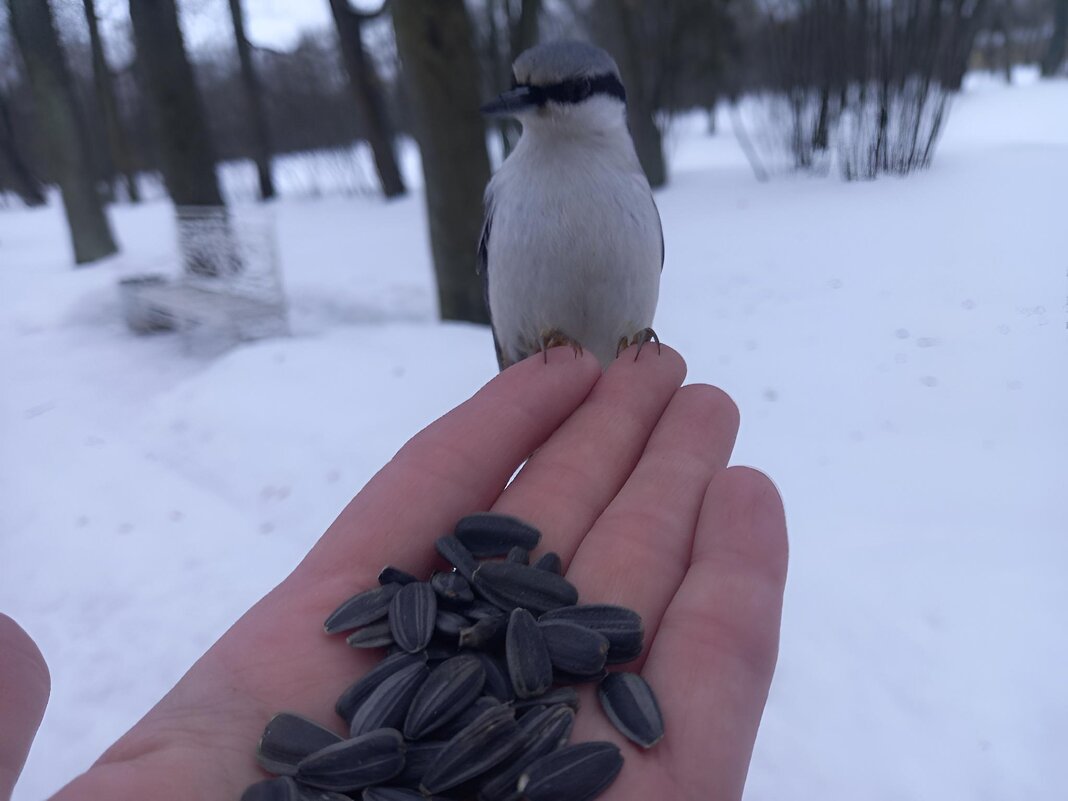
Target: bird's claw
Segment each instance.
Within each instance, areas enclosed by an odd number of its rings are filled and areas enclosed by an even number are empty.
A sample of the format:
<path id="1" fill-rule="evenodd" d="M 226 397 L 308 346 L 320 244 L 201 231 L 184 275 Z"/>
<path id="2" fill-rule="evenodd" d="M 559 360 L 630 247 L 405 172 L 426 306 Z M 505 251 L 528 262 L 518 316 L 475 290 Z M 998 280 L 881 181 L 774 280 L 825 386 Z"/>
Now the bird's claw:
<path id="1" fill-rule="evenodd" d="M 643 329 L 634 335 L 630 344 L 637 345 L 637 351 L 635 357 L 636 362 L 643 346 L 643 345 L 651 341 L 656 344 L 658 355 L 662 353 L 660 341 L 655 331 L 652 328 L 648 327 Z M 625 347 L 625 337 L 621 339 L 621 346 Z M 617 358 L 620 351 L 617 347 Z"/>
<path id="2" fill-rule="evenodd" d="M 548 353 L 549 349 L 559 346 L 570 346 L 576 358 L 581 357 L 584 353 L 584 349 L 580 343 L 558 330 L 555 329 L 542 334 L 540 341 L 540 350 L 542 351 L 545 363 L 548 361 Z"/>

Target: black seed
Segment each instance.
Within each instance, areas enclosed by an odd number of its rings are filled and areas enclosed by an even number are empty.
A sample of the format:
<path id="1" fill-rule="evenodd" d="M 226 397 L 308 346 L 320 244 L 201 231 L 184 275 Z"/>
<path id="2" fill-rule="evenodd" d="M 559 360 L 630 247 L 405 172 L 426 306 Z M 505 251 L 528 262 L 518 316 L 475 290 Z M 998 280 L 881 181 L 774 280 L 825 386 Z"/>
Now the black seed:
<path id="1" fill-rule="evenodd" d="M 375 622 L 385 617 L 389 610 L 392 599 L 400 589 L 400 584 L 387 584 L 355 595 L 340 606 L 325 620 L 324 629 L 328 634 L 359 628 Z"/>
<path id="2" fill-rule="evenodd" d="M 524 770 L 538 759 L 564 746 L 569 738 L 574 722 L 574 711 L 567 706 L 559 705 L 547 709 L 532 718 L 528 716 L 519 724 L 524 736 L 523 745 L 508 764 L 498 769 L 493 777 L 480 787 L 479 801 L 504 801 L 516 792 L 517 782 Z"/>
<path id="3" fill-rule="evenodd" d="M 512 710 L 505 705 L 495 704 L 449 740 L 446 746 L 424 776 L 420 790 L 427 794 L 444 792 L 482 775 L 510 756 L 521 743 L 522 736 L 514 719 Z"/>
<path id="4" fill-rule="evenodd" d="M 386 565 L 380 572 L 378 576 L 379 584 L 383 586 L 393 583 L 403 585 L 419 581 L 415 576 L 391 565 Z"/>
<path id="5" fill-rule="evenodd" d="M 439 573 L 432 575 L 430 583 L 434 590 L 442 599 L 455 603 L 471 603 L 474 599 L 474 595 L 469 582 L 462 574 L 453 572 Z"/>
<path id="6" fill-rule="evenodd" d="M 580 625 L 566 621 L 547 620 L 538 624 L 545 641 L 554 670 L 579 676 L 593 676 L 604 668 L 609 647 L 609 641 L 603 634 Z"/>
<path id="7" fill-rule="evenodd" d="M 516 718 L 520 723 L 521 729 L 525 729 L 525 725 L 550 707 L 539 703 L 531 706 L 516 707 Z"/>
<path id="8" fill-rule="evenodd" d="M 372 648 L 389 646 L 394 643 L 391 627 L 388 619 L 361 628 L 351 634 L 346 638 L 346 642 L 353 648 Z"/>
<path id="9" fill-rule="evenodd" d="M 381 729 L 327 747 L 307 757 L 298 764 L 297 780 L 317 788 L 346 792 L 384 783 L 401 772 L 405 761 L 403 736 L 399 732 L 391 729 Z"/>
<path id="10" fill-rule="evenodd" d="M 664 724 L 656 698 L 648 684 L 639 674 L 616 672 L 608 675 L 599 685 L 598 693 L 603 709 L 615 727 L 629 739 L 645 748 L 651 748 L 664 736 Z"/>
<path id="11" fill-rule="evenodd" d="M 454 639 L 459 637 L 461 630 L 470 626 L 472 621 L 462 615 L 438 608 L 435 623 L 435 629 L 437 633 L 441 634 Z"/>
<path id="12" fill-rule="evenodd" d="M 529 551 L 534 549 L 540 541 L 541 535 L 536 528 L 514 517 L 487 512 L 470 515 L 460 520 L 453 533 L 468 549 L 476 557 L 485 557 L 504 556 L 512 547 L 519 546 Z"/>
<path id="13" fill-rule="evenodd" d="M 499 646 L 504 640 L 508 621 L 507 617 L 502 614 L 495 617 L 488 617 L 478 620 L 472 625 L 466 627 L 460 631 L 458 643 L 460 648 L 469 648 L 483 650 Z"/>
<path id="14" fill-rule="evenodd" d="M 618 606 L 603 604 L 593 604 L 564 607 L 549 611 L 539 617 L 539 621 L 563 621 L 575 623 L 603 634 L 609 641 L 607 664 L 614 664 L 630 661 L 640 656 L 643 646 L 643 625 L 640 616 L 632 610 Z"/>
<path id="15" fill-rule="evenodd" d="M 479 659 L 470 655 L 462 655 L 449 659 L 434 669 L 414 697 L 404 723 L 403 732 L 406 738 L 413 740 L 421 739 L 461 713 L 477 699 L 481 693 L 485 679 L 485 671 Z"/>
<path id="16" fill-rule="evenodd" d="M 484 688 L 486 694 L 505 702 L 512 701 L 515 697 L 514 689 L 511 682 L 506 664 L 496 657 L 484 652 L 475 652 L 475 656 L 482 662 L 486 678 Z"/>
<path id="17" fill-rule="evenodd" d="M 517 606 L 538 614 L 561 607 L 575 604 L 578 598 L 578 591 L 566 579 L 553 573 L 514 563 L 501 561 L 481 563 L 474 574 L 473 584 L 475 589 L 493 604 L 509 612 Z"/>
<path id="18" fill-rule="evenodd" d="M 422 581 L 402 586 L 393 599 L 389 609 L 389 622 L 394 641 L 403 649 L 411 654 L 425 649 L 433 636 L 437 612 L 437 597 L 430 585 Z"/>
<path id="19" fill-rule="evenodd" d="M 343 740 L 337 734 L 304 717 L 289 713 L 281 713 L 274 716 L 268 723 L 259 743 L 257 755 L 259 764 L 268 772 L 280 775 L 292 775 L 296 773 L 296 766 L 306 756 Z"/>
<path id="20" fill-rule="evenodd" d="M 506 611 L 486 601 L 480 600 L 476 600 L 463 610 L 465 616 L 477 621 L 489 617 L 506 617 L 511 610 Z"/>
<path id="21" fill-rule="evenodd" d="M 446 559 L 465 578 L 470 581 L 478 564 L 471 552 L 454 536 L 447 535 L 438 539 L 435 544 L 438 553 Z"/>
<path id="22" fill-rule="evenodd" d="M 518 698 L 525 699 L 540 696 L 548 690 L 552 683 L 552 666 L 544 639 L 534 618 L 526 609 L 515 609 L 511 614 L 507 630 L 506 653 L 509 675 Z"/>
<path id="23" fill-rule="evenodd" d="M 301 801 L 300 787 L 292 778 L 286 777 L 264 780 L 251 785 L 245 790 L 241 797 L 241 801 Z"/>
<path id="24" fill-rule="evenodd" d="M 433 665 L 454 657 L 458 655 L 458 644 L 455 642 L 432 642 L 424 652 L 429 662 Z"/>
<path id="25" fill-rule="evenodd" d="M 401 669 L 384 680 L 356 710 L 350 724 L 350 737 L 356 737 L 380 729 L 400 729 L 414 697 L 431 672 L 425 664 L 417 663 Z"/>
<path id="26" fill-rule="evenodd" d="M 562 574 L 562 562 L 560 556 L 556 553 L 551 551 L 542 555 L 539 559 L 534 562 L 533 567 L 537 569 L 543 570 L 560 575 Z"/>
<path id="27" fill-rule="evenodd" d="M 389 656 L 377 664 L 374 668 L 344 691 L 335 704 L 335 709 L 340 717 L 349 724 L 358 706 L 386 679 L 401 669 L 410 665 L 420 663 L 425 663 L 426 659 L 425 654 L 409 654 L 405 651 Z"/>
<path id="28" fill-rule="evenodd" d="M 535 698 L 516 701 L 514 706 L 518 710 L 524 707 L 539 705 L 554 705 L 563 704 L 568 706 L 577 712 L 579 708 L 579 699 L 577 691 L 572 687 L 560 687 Z"/>
<path id="29" fill-rule="evenodd" d="M 444 748 L 447 743 L 444 739 L 440 741 L 431 741 L 411 742 L 407 743 L 404 768 L 401 773 L 389 780 L 389 785 L 413 789 L 418 788 L 427 770 Z"/>
<path id="30" fill-rule="evenodd" d="M 502 705 L 500 701 L 490 696 L 482 696 L 476 700 L 458 715 L 434 732 L 435 736 L 442 739 L 451 739 L 489 709 Z"/>
<path id="31" fill-rule="evenodd" d="M 445 801 L 439 797 L 427 797 L 415 790 L 398 787 L 380 787 L 376 788 L 369 788 L 364 791 L 362 795 L 362 801 Z"/>
<path id="32" fill-rule="evenodd" d="M 299 785 L 300 796 L 299 794 L 300 801 L 351 801 L 350 797 L 346 794 Z"/>
<path id="33" fill-rule="evenodd" d="M 567 672 L 554 669 L 553 673 L 553 677 L 554 684 L 561 685 L 595 684 L 600 682 L 604 677 L 608 675 L 608 671 L 603 669 L 593 674 L 574 674 Z"/>
<path id="34" fill-rule="evenodd" d="M 517 785 L 524 801 L 590 801 L 612 784 L 622 768 L 623 758 L 619 748 L 612 743 L 602 742 L 587 742 L 565 747 L 540 758 L 530 765 L 521 776 Z"/>
<path id="35" fill-rule="evenodd" d="M 515 546 L 509 550 L 505 558 L 507 561 L 519 564 L 529 565 L 530 551 L 519 546 Z"/>

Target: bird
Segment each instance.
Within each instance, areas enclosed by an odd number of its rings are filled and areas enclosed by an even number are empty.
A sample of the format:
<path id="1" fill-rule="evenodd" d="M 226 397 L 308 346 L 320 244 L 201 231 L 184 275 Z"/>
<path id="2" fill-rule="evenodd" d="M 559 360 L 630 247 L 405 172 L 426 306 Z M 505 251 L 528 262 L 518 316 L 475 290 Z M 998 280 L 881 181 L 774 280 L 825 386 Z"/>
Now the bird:
<path id="1" fill-rule="evenodd" d="M 664 261 L 664 240 L 659 212 L 626 124 L 626 94 L 616 62 L 604 49 L 588 43 L 566 40 L 537 45 L 521 53 L 513 63 L 513 87 L 482 107 L 482 114 L 512 116 L 523 126 L 516 146 L 489 181 L 484 198 L 484 217 L 477 260 L 500 369 L 559 345 L 570 345 L 578 355 L 588 349 L 605 368 L 631 344 L 641 347 L 652 340 L 660 347 L 653 325 Z"/>

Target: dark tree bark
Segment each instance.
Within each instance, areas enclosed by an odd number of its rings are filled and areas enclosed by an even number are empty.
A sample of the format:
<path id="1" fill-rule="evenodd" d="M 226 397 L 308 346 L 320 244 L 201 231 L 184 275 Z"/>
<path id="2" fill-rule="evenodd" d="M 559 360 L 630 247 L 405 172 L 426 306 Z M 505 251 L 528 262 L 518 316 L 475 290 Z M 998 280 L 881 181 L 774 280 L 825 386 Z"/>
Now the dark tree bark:
<path id="1" fill-rule="evenodd" d="M 261 200 L 272 199 L 276 194 L 271 171 L 272 148 L 264 105 L 261 85 L 252 60 L 251 47 L 245 32 L 244 16 L 241 0 L 229 0 L 229 4 L 240 65 L 241 76 L 253 131 L 254 159 L 257 167 Z"/>
<path id="2" fill-rule="evenodd" d="M 33 172 L 16 139 L 12 117 L 5 96 L 0 91 L 0 157 L 5 165 L 14 190 L 28 207 L 34 207 L 44 205 L 46 201 L 40 181 Z"/>
<path id="3" fill-rule="evenodd" d="M 481 229 L 484 190 L 490 176 L 483 121 L 479 113 L 481 84 L 471 25 L 463 0 L 392 0 L 392 15 L 411 113 L 422 156 L 431 241 L 442 319 L 488 323 L 480 281 L 475 272 L 476 251 Z"/>
<path id="4" fill-rule="evenodd" d="M 340 45 L 356 108 L 364 134 L 371 148 L 384 196 L 390 198 L 406 195 L 406 188 L 397 163 L 394 147 L 394 133 L 388 117 L 380 83 L 373 66 L 363 47 L 362 28 L 365 21 L 378 14 L 366 14 L 353 10 L 346 0 L 330 0 L 331 11 L 337 28 Z"/>
<path id="5" fill-rule="evenodd" d="M 61 191 L 77 264 L 85 264 L 115 253 L 117 249 L 95 181 L 91 151 L 77 107 L 71 76 L 64 59 L 49 4 L 44 0 L 8 0 L 9 15 L 15 40 L 25 63 L 35 102 L 39 131 L 45 141 L 46 151 Z"/>
<path id="6" fill-rule="evenodd" d="M 1054 13 L 1054 27 L 1045 56 L 1042 61 L 1041 68 L 1042 75 L 1048 77 L 1057 73 L 1065 59 L 1068 42 L 1068 0 L 1055 0 Z"/>
<path id="7" fill-rule="evenodd" d="M 129 143 L 122 125 L 112 81 L 112 77 L 105 57 L 94 0 L 84 0 L 84 10 L 90 36 L 95 91 L 104 121 L 110 159 L 109 178 L 115 170 L 121 174 L 125 183 L 127 195 L 132 203 L 140 203 L 140 195 L 136 179 L 136 174 L 131 164 Z"/>
<path id="8" fill-rule="evenodd" d="M 506 0 L 505 6 L 508 11 L 509 27 L 509 64 L 502 70 L 504 79 L 501 91 L 510 87 L 511 77 L 511 65 L 520 54 L 538 43 L 540 27 L 539 23 L 542 7 L 542 0 L 519 0 L 518 15 L 514 11 L 514 4 Z M 521 127 L 515 119 L 502 117 L 499 122 L 503 145 L 504 155 L 507 156 L 518 142 L 521 134 Z M 487 3 L 487 8 L 492 9 L 493 3 Z"/>
<path id="9" fill-rule="evenodd" d="M 129 5 L 137 52 L 138 65 L 155 122 L 160 150 L 162 171 L 169 194 L 176 206 L 222 206 L 223 202 L 216 175 L 214 149 L 205 120 L 201 98 L 185 50 L 174 0 L 131 0 Z"/>

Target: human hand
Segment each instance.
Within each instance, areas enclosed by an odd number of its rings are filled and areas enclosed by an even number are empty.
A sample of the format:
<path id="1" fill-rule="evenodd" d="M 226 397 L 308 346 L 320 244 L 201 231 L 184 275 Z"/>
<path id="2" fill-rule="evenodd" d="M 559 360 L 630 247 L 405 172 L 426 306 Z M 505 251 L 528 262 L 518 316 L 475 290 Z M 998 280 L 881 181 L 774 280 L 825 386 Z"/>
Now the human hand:
<path id="1" fill-rule="evenodd" d="M 16 781 L 22 769 L 33 739 L 41 722 L 50 689 L 49 673 L 43 657 L 33 641 L 10 617 L 0 614 L 0 801 L 7 801 L 10 797 Z"/>
<path id="2" fill-rule="evenodd" d="M 586 687 L 572 740 L 613 740 L 622 746 L 627 762 L 604 801 L 658 799 L 739 799 L 776 659 L 787 550 L 782 507 L 777 492 L 765 475 L 745 468 L 725 468 L 738 430 L 737 408 L 723 392 L 707 386 L 680 387 L 686 367 L 675 351 L 646 349 L 636 361 L 631 348 L 602 375 L 596 359 L 558 348 L 508 369 L 469 400 L 411 439 L 350 503 L 294 572 L 243 616 L 147 715 L 105 753 L 91 769 L 53 797 L 53 801 L 116 801 L 120 799 L 234 801 L 249 784 L 265 777 L 255 763 L 255 747 L 267 721 L 279 710 L 293 711 L 342 731 L 332 705 L 339 694 L 380 658 L 323 635 L 322 622 L 341 601 L 376 584 L 377 573 L 387 562 L 417 575 L 429 575 L 436 561 L 433 542 L 467 512 L 490 509 L 527 519 L 543 531 L 542 546 L 559 553 L 582 602 L 620 603 L 641 613 L 646 627 L 646 653 L 626 669 L 640 671 L 659 695 L 667 736 L 651 751 L 641 751 L 617 734 Z M 504 489 L 517 467 L 533 452 L 520 474 Z"/>

